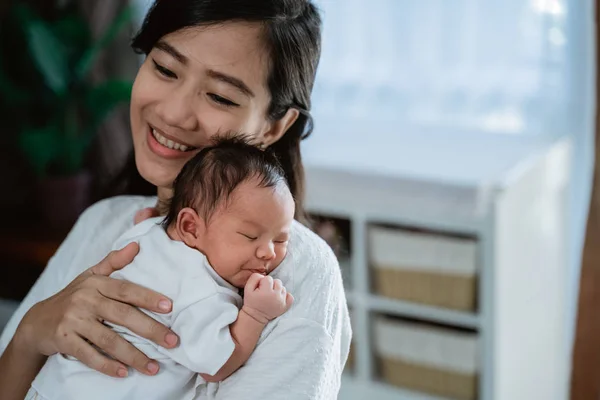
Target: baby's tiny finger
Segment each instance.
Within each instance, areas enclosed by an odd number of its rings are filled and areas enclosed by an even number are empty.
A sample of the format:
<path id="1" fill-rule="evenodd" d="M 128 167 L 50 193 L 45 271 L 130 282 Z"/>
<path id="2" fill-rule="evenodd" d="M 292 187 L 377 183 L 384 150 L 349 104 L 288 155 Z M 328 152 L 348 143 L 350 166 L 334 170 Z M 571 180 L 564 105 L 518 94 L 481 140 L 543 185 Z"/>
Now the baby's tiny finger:
<path id="1" fill-rule="evenodd" d="M 273 289 L 273 283 L 274 285 L 273 278 L 270 276 L 265 276 L 261 279 L 260 284 L 260 288 L 267 289 Z"/>
<path id="2" fill-rule="evenodd" d="M 248 280 L 245 286 L 245 291 L 246 291 L 250 292 L 255 290 L 259 287 L 261 280 L 262 282 L 263 275 L 262 275 L 258 273 L 253 273 Z"/>
<path id="3" fill-rule="evenodd" d="M 286 306 L 289 308 L 293 304 L 294 298 L 291 293 L 287 293 L 286 300 Z"/>

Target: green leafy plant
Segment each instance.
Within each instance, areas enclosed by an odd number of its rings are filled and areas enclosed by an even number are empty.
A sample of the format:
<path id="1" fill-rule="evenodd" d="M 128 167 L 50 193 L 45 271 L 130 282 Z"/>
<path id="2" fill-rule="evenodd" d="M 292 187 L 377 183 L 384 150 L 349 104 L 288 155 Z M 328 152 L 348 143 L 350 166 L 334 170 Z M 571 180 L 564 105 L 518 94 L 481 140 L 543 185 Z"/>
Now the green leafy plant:
<path id="1" fill-rule="evenodd" d="M 89 27 L 76 5 L 71 4 L 53 9 L 53 16 L 43 18 L 34 8 L 22 1 L 13 1 L 14 4 L 0 24 L 0 111 L 9 141 L 15 145 L 26 159 L 38 177 L 72 175 L 82 171 L 86 154 L 99 126 L 116 106 L 129 100 L 132 84 L 130 80 L 111 79 L 94 85 L 88 77 L 99 55 L 131 20 L 132 8 L 125 8 L 114 20 L 98 40 L 93 40 Z"/>

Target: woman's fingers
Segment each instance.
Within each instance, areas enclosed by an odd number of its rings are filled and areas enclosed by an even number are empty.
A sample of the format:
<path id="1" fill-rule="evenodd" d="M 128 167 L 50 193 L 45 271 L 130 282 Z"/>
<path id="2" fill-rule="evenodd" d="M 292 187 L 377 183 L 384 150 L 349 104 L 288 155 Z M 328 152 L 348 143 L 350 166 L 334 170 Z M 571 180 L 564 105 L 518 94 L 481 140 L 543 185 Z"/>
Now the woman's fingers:
<path id="1" fill-rule="evenodd" d="M 163 295 L 137 285 L 108 277 L 113 272 L 129 264 L 137 254 L 139 247 L 135 242 L 120 250 L 112 252 L 98 264 L 82 273 L 61 291 L 32 307 L 23 319 L 22 324 L 27 327 L 29 346 L 40 354 L 49 355 L 60 353 L 73 356 L 90 367 L 110 376 L 125 376 L 127 372 L 125 365 L 129 365 L 143 373 L 154 374 L 158 371 L 158 364 L 148 358 L 140 351 L 111 329 L 99 321 L 106 321 L 125 327 L 139 335 L 163 347 L 172 348 L 178 344 L 178 337 L 166 327 L 141 311 L 137 307 L 160 313 L 171 312 L 172 302 Z M 96 347 L 90 345 L 86 340 L 94 343 Z"/>
<path id="2" fill-rule="evenodd" d="M 93 325 L 87 325 L 81 333 L 86 338 L 103 351 L 115 359 L 133 368 L 146 375 L 153 375 L 157 373 L 159 367 L 157 362 L 150 359 L 134 346 L 128 342 L 113 330 L 98 322 Z"/>
<path id="3" fill-rule="evenodd" d="M 123 377 L 127 376 L 127 368 L 119 362 L 102 355 L 88 343 L 80 337 L 75 337 L 71 339 L 69 348 L 67 353 L 73 356 L 86 365 L 91 368 L 106 375 L 114 377 Z"/>
<path id="4" fill-rule="evenodd" d="M 99 275 L 108 276 L 113 272 L 122 268 L 131 263 L 139 251 L 139 245 L 133 241 L 122 249 L 113 251 L 112 251 L 100 262 L 88 270 L 92 275 Z"/>
<path id="5" fill-rule="evenodd" d="M 156 320 L 130 305 L 122 302 L 116 301 L 111 298 L 106 298 L 97 302 L 95 313 L 101 319 L 127 328 L 138 335 L 166 348 L 172 348 L 176 346 L 178 342 L 178 337 L 172 331 Z"/>
<path id="6" fill-rule="evenodd" d="M 167 313 L 171 311 L 172 307 L 172 303 L 170 299 L 152 290 L 127 281 L 99 276 L 87 281 L 96 288 L 103 296 L 147 310 L 159 313 Z"/>

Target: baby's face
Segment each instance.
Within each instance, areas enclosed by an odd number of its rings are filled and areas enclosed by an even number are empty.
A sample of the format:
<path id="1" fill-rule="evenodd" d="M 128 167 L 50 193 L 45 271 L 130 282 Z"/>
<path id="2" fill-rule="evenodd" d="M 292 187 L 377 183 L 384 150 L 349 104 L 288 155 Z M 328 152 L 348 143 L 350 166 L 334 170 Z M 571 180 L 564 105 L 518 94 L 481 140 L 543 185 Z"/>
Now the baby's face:
<path id="1" fill-rule="evenodd" d="M 268 274 L 276 268 L 286 256 L 289 237 L 294 215 L 295 205 L 288 188 L 282 183 L 273 188 L 260 188 L 252 181 L 240 185 L 232 194 L 228 208 L 216 211 L 201 239 L 203 250 L 211 265 L 219 275 L 238 288 L 243 288 L 250 276 L 254 273 Z"/>

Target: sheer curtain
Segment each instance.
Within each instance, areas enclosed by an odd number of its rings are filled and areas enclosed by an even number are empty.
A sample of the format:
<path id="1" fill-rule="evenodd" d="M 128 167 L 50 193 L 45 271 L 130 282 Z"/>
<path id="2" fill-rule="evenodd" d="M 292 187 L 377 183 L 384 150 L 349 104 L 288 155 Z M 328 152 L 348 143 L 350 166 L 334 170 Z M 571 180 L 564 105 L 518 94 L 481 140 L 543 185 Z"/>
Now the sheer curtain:
<path id="1" fill-rule="evenodd" d="M 567 26 L 570 5 L 559 0 L 318 0 L 324 19 L 323 53 L 315 89 L 313 109 L 316 115 L 326 120 L 330 117 L 352 121 L 375 121 L 379 124 L 396 124 L 430 128 L 463 129 L 506 134 L 560 134 L 564 126 L 569 95 L 567 46 L 569 41 Z"/>

